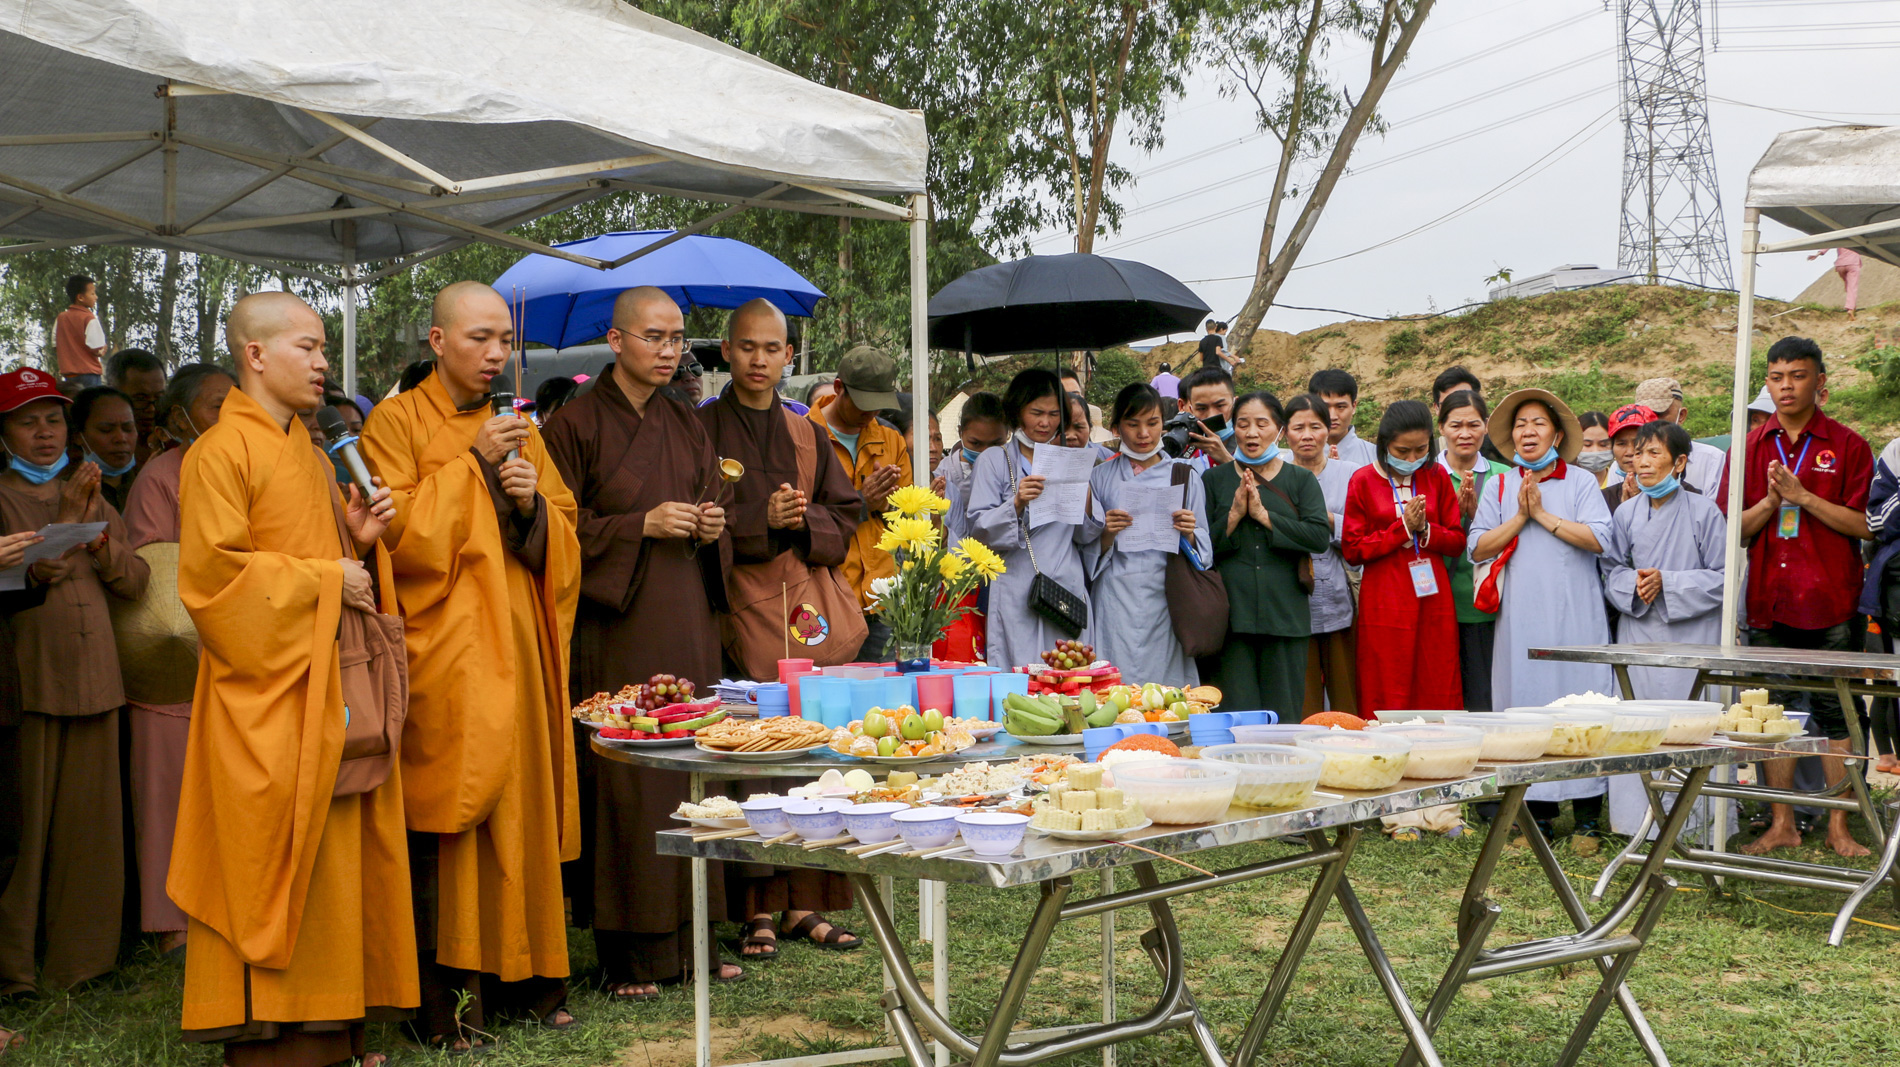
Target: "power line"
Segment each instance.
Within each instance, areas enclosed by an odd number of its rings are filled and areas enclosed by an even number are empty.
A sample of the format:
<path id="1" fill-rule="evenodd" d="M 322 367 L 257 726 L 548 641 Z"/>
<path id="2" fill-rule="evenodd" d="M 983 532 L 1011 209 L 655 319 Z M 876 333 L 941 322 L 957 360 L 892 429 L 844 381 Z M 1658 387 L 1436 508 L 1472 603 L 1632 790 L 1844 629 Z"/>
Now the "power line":
<path id="1" fill-rule="evenodd" d="M 1782 114 L 1794 117 L 1824 122 L 1840 122 L 1852 124 L 1855 117 L 1889 117 L 1900 116 L 1900 112 L 1837 112 L 1830 114 L 1823 114 L 1807 112 L 1756 104 L 1724 97 L 1709 95 L 1709 100 L 1734 106 Z"/>
<path id="2" fill-rule="evenodd" d="M 1889 41 L 1852 43 L 1848 42 L 1804 44 L 1799 43 L 1731 46 L 1722 46 L 1719 50 L 1722 54 L 1750 52 L 1788 52 L 1792 51 L 1811 52 L 1900 48 L 1900 40 Z"/>
<path id="3" fill-rule="evenodd" d="M 1613 52 L 1608 48 L 1559 66 L 1546 69 L 1503 85 L 1495 86 L 1457 101 L 1402 119 L 1393 120 L 1387 125 L 1391 129 L 1398 129 L 1435 117 L 1571 70 L 1609 57 Z"/>
<path id="4" fill-rule="evenodd" d="M 1394 81 L 1389 85 L 1388 90 L 1401 88 L 1450 71 L 1464 69 L 1473 61 L 1488 57 L 1578 24 L 1595 16 L 1598 12 L 1586 11 L 1580 14 L 1540 29 L 1532 31 L 1463 57 Z"/>

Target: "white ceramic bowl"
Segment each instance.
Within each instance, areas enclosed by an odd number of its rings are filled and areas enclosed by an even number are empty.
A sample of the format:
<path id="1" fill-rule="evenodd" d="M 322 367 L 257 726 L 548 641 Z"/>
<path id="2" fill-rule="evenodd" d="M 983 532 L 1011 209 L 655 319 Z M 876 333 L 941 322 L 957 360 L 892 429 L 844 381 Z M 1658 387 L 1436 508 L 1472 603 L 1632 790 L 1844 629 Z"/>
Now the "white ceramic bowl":
<path id="1" fill-rule="evenodd" d="M 1406 778 L 1439 780 L 1465 777 L 1472 773 L 1481 755 L 1485 737 L 1481 731 L 1462 725 L 1416 722 L 1411 724 L 1380 727 L 1371 733 L 1380 738 L 1398 737 L 1412 743 L 1404 774 Z"/>
<path id="2" fill-rule="evenodd" d="M 783 809 L 788 800 L 784 797 L 762 797 L 743 801 L 740 806 L 751 829 L 762 837 L 776 837 L 788 832 L 790 828 L 789 820 Z"/>
<path id="3" fill-rule="evenodd" d="M 860 842 L 868 844 L 889 841 L 898 836 L 898 824 L 891 819 L 895 813 L 909 809 L 909 805 L 897 801 L 855 804 L 843 809 L 844 829 Z"/>
<path id="4" fill-rule="evenodd" d="M 1409 741 L 1397 736 L 1385 737 L 1386 727 L 1379 730 L 1355 731 L 1328 731 L 1327 735 L 1300 739 L 1296 746 L 1322 754 L 1324 759 L 1318 784 L 1324 788 L 1357 791 L 1374 791 L 1392 788 L 1404 777 L 1412 745 Z"/>
<path id="5" fill-rule="evenodd" d="M 908 844 L 917 849 L 946 845 L 956 837 L 959 829 L 956 819 L 959 813 L 955 809 L 936 807 L 921 807 L 893 813 L 890 817 L 898 827 L 899 833 Z"/>
<path id="6" fill-rule="evenodd" d="M 1544 755 L 1556 725 L 1555 719 L 1547 714 L 1514 709 L 1508 712 L 1473 713 L 1458 719 L 1458 725 L 1478 729 L 1484 734 L 1480 760 L 1519 761 L 1536 759 Z"/>
<path id="7" fill-rule="evenodd" d="M 1006 812 L 966 812 L 955 816 L 955 824 L 960 830 L 965 841 L 977 855 L 996 857 L 1005 856 L 1013 852 L 1020 843 L 1030 820 L 1030 816 Z"/>
<path id="8" fill-rule="evenodd" d="M 1232 764 L 1240 769 L 1241 776 L 1235 788 L 1233 802 L 1244 807 L 1263 809 L 1281 809 L 1299 807 L 1306 803 L 1319 778 L 1323 761 L 1320 754 L 1288 745 L 1252 744 L 1235 744 L 1204 748 L 1199 756 L 1203 760 Z"/>
<path id="9" fill-rule="evenodd" d="M 1144 814 L 1156 824 L 1181 825 L 1212 822 L 1222 818 L 1231 804 L 1241 776 L 1240 768 L 1231 763 L 1193 759 L 1170 759 L 1119 764 L 1115 770 L 1116 786 L 1139 804 Z"/>
<path id="10" fill-rule="evenodd" d="M 844 809 L 850 805 L 844 801 L 827 799 L 814 801 L 794 801 L 786 803 L 782 809 L 789 821 L 791 830 L 805 840 L 821 840 L 840 836 L 844 829 Z"/>

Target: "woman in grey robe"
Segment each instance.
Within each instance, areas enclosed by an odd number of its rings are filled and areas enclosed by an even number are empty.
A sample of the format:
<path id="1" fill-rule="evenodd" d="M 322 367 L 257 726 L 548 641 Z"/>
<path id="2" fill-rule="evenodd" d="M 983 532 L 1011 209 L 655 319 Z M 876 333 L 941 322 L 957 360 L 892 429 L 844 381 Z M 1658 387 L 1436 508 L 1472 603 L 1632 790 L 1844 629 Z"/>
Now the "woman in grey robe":
<path id="1" fill-rule="evenodd" d="M 1480 564 L 1511 552 L 1504 564 L 1493 668 L 1493 706 L 1500 709 L 1539 707 L 1566 696 L 1586 692 L 1613 695 L 1614 675 L 1609 665 L 1530 660 L 1527 650 L 1534 647 L 1608 644 L 1610 636 L 1596 560 L 1609 538 L 1610 516 L 1594 474 L 1568 463 L 1579 447 L 1581 432 L 1576 416 L 1557 397 L 1542 389 L 1521 389 L 1507 396 L 1490 415 L 1489 435 L 1500 452 L 1512 456 L 1513 469 L 1486 482 L 1469 533 L 1469 559 Z M 1575 801 L 1576 833 L 1592 838 L 1598 826 L 1605 779 L 1595 778 L 1533 785 L 1527 794 L 1532 813 L 1548 837 L 1560 800 Z"/>
<path id="2" fill-rule="evenodd" d="M 1069 417 L 1055 373 L 1038 367 L 1018 373 L 1004 396 L 1004 416 L 1012 432 L 1008 443 L 981 453 L 972 475 L 968 515 L 971 535 L 1003 556 L 1007 572 L 991 584 L 987 632 L 987 660 L 993 666 L 1036 665 L 1058 639 L 1090 640 L 1087 625 L 1076 635 L 1061 630 L 1030 608 L 1029 593 L 1038 571 L 1087 603 L 1088 595 L 1081 546 L 1099 539 L 1103 529 L 1086 502 L 1080 523 L 1050 521 L 1030 529 L 1030 503 L 1044 491 L 1045 480 L 1030 473 L 1037 447 L 1055 447 Z"/>
<path id="3" fill-rule="evenodd" d="M 1636 432 L 1633 476 L 1642 494 L 1617 508 L 1600 566 L 1607 599 L 1620 616 L 1617 643 L 1719 644 L 1724 579 L 1725 517 L 1714 501 L 1688 490 L 1682 482 L 1690 455 L 1691 438 L 1677 423 L 1658 421 L 1641 426 Z M 1609 782 L 1611 829 L 1620 834 L 1635 834 L 1648 807 L 1639 775 L 1616 775 Z M 1631 667 L 1629 672 L 1634 698 L 1678 700 L 1689 697 L 1696 671 L 1685 669 Z M 1706 811 L 1697 811 L 1685 832 L 1694 833 L 1708 820 Z"/>
<path id="4" fill-rule="evenodd" d="M 1323 399 L 1314 394 L 1302 394 L 1287 401 L 1285 437 L 1295 463 L 1314 474 L 1319 483 L 1331 526 L 1330 544 L 1325 552 L 1311 554 L 1314 587 L 1309 601 L 1313 632 L 1309 643 L 1303 716 L 1331 710 L 1358 714 L 1355 591 L 1359 568 L 1348 568 L 1342 549 L 1344 519 L 1349 483 L 1360 465 L 1348 456 L 1329 457 L 1330 413 Z"/>
<path id="5" fill-rule="evenodd" d="M 945 454 L 933 474 L 945 483 L 941 494 L 950 504 L 944 523 L 946 537 L 951 544 L 969 535 L 968 505 L 975 464 L 983 452 L 1000 445 L 1008 438 L 1001 398 L 990 392 L 977 392 L 968 397 L 960 410 L 957 446 Z"/>
<path id="6" fill-rule="evenodd" d="M 1118 666 L 1126 680 L 1180 687 L 1200 684 L 1195 660 L 1186 656 L 1174 632 L 1164 583 L 1170 556 L 1185 551 L 1201 570 L 1213 565 L 1202 476 L 1188 463 L 1162 454 L 1162 401 L 1159 393 L 1146 383 L 1133 383 L 1121 389 L 1111 410 L 1111 424 L 1118 429 L 1121 445 L 1114 458 L 1096 467 L 1091 477 L 1092 518 L 1103 524 L 1100 538 L 1083 549 L 1090 580 L 1092 627 L 1099 656 Z M 1173 509 L 1172 526 L 1176 539 L 1173 551 L 1128 548 L 1124 533 L 1133 518 L 1134 497 L 1150 489 L 1168 490 Z"/>

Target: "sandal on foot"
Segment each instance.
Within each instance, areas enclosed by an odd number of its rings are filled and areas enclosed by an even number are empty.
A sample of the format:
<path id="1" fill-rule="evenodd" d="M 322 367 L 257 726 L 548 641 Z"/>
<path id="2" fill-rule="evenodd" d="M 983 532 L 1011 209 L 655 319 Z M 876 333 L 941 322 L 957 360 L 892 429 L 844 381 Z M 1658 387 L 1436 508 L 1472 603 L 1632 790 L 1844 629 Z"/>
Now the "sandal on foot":
<path id="1" fill-rule="evenodd" d="M 1394 828 L 1390 834 L 1391 840 L 1397 843 L 1416 843 L 1420 841 L 1422 836 L 1418 828 L 1409 826 Z"/>
<path id="2" fill-rule="evenodd" d="M 610 1002 L 636 1003 L 657 1000 L 660 996 L 656 982 L 623 982 L 610 984 L 606 990 Z M 651 992 L 627 992 L 629 988 L 643 986 L 655 986 Z"/>
<path id="3" fill-rule="evenodd" d="M 779 954 L 776 924 L 770 916 L 756 917 L 747 924 L 747 935 L 740 941 L 740 954 L 742 959 L 749 962 L 762 962 L 777 958 Z M 743 949 L 756 946 L 764 946 L 768 951 L 748 954 Z"/>
<path id="4" fill-rule="evenodd" d="M 424 1044 L 428 1050 L 452 1057 L 485 1055 L 490 1049 L 489 1043 L 477 1038 L 455 1038 L 448 1034 L 432 1035 Z"/>
<path id="5" fill-rule="evenodd" d="M 574 1027 L 579 1021 L 572 1013 L 564 1003 L 540 1019 L 540 1024 L 547 1029 L 558 1031 L 563 1031 Z M 558 1016 L 566 1013 L 567 1017 L 565 1021 L 556 1021 Z"/>
<path id="6" fill-rule="evenodd" d="M 791 929 L 779 931 L 779 936 L 785 939 L 809 941 L 816 948 L 834 951 L 845 951 L 859 949 L 864 942 L 858 936 L 826 920 L 820 913 L 814 912 L 808 914 Z M 815 928 L 828 924 L 832 928 L 822 939 L 814 935 Z"/>

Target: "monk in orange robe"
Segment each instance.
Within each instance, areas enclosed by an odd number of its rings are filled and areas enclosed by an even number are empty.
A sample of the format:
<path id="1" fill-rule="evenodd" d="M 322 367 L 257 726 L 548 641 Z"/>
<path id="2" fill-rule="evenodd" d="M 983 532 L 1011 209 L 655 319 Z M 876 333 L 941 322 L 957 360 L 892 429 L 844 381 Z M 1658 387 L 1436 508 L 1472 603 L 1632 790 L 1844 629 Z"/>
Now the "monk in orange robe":
<path id="1" fill-rule="evenodd" d="M 240 300 L 231 310 L 226 332 L 240 382 L 223 403 L 221 418 L 190 448 L 180 473 L 180 594 L 199 632 L 201 651 L 167 889 L 189 920 L 182 1023 L 190 1040 L 224 1040 L 226 1064 L 313 1067 L 361 1058 L 364 1019 L 394 1017 L 419 1003 L 399 767 L 369 793 L 332 796 L 345 741 L 346 712 L 340 688 L 337 633 L 343 611 L 377 612 L 372 578 L 339 537 L 333 511 L 337 491 L 332 464 L 314 448 L 296 413 L 321 403 L 324 329 L 317 312 L 289 293 L 259 293 Z M 367 500 L 352 486 L 345 518 L 356 551 L 374 545 L 391 517 L 386 488 Z"/>
<path id="2" fill-rule="evenodd" d="M 493 288 L 471 282 L 453 284 L 436 297 L 430 334 L 437 370 L 415 388 L 376 406 L 363 428 L 364 457 L 393 490 L 397 513 L 382 540 L 393 560 L 409 655 L 411 696 L 401 752 L 423 991 L 415 1031 L 425 1043 L 455 1045 L 458 992 L 471 996 L 461 1022 L 480 1029 L 491 1016 L 525 1015 L 557 1028 L 573 1024 L 564 1006 L 569 965 L 560 862 L 577 857 L 581 843 L 567 680 L 568 652 L 580 581 L 575 502 L 531 423 L 512 412 L 492 416 L 488 387 L 507 364 L 513 338 L 510 310 Z"/>

